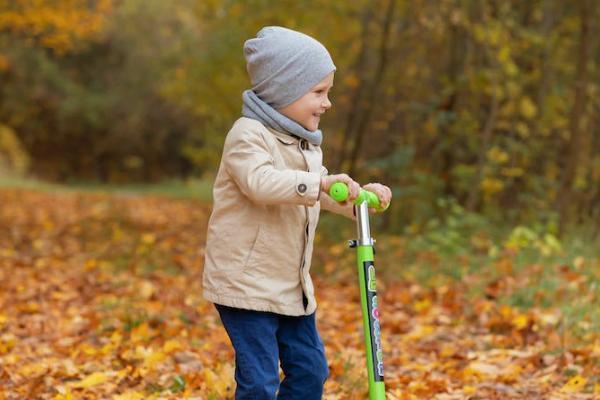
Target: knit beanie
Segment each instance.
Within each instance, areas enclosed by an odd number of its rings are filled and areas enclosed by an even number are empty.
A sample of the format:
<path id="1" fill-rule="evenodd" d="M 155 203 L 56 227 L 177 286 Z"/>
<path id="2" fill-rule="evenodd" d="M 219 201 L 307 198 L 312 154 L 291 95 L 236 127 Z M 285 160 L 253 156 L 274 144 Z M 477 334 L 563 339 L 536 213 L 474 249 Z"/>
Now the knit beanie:
<path id="1" fill-rule="evenodd" d="M 244 43 L 244 54 L 247 64 L 247 69 L 252 85 L 252 89 L 260 99 L 275 109 L 280 109 L 292 103 L 306 93 L 329 74 L 337 69 L 336 68 L 328 51 L 320 42 L 305 34 L 286 28 L 275 26 L 261 28 L 256 37 L 248 40 Z"/>

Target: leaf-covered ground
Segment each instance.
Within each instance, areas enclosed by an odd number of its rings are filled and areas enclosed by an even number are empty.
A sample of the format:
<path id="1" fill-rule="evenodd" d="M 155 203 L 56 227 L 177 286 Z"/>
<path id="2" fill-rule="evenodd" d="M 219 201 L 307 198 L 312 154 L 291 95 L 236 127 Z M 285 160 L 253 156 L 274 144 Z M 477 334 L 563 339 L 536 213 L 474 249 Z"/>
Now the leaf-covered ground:
<path id="1" fill-rule="evenodd" d="M 148 197 L 94 194 L 51 194 L 27 190 L 1 189 L 0 194 L 0 399 L 231 399 L 233 394 L 233 352 L 213 306 L 201 298 L 201 278 L 203 249 L 209 206 L 195 201 Z M 381 307 L 386 385 L 389 399 L 600 399 L 600 335 L 591 328 L 576 337 L 561 323 L 562 313 L 554 307 L 519 310 L 497 301 L 497 293 L 509 285 L 528 284 L 523 274 L 534 278 L 542 267 L 534 265 L 516 274 L 507 268 L 504 276 L 476 297 L 466 295 L 470 280 L 429 288 L 404 280 L 380 279 L 377 286 L 382 298 Z M 352 272 L 335 279 L 315 278 L 319 304 L 318 321 L 330 364 L 330 378 L 326 385 L 326 399 L 363 399 L 367 397 L 358 291 Z M 597 292 L 577 269 L 558 265 L 546 273 L 559 274 L 566 290 L 581 292 L 581 296 L 596 296 Z M 335 262 L 339 248 L 318 247 L 316 258 L 324 271 L 355 268 Z M 382 242 L 382 252 L 393 247 L 396 241 Z"/>

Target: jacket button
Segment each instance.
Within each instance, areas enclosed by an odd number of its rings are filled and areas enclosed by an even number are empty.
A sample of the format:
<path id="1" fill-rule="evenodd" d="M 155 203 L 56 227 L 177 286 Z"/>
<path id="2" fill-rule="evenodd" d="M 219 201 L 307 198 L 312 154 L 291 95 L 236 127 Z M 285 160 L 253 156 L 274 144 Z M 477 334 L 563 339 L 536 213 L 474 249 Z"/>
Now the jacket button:
<path id="1" fill-rule="evenodd" d="M 307 186 L 306 185 L 302 183 L 303 184 L 299 184 L 297 188 L 300 193 L 305 193 L 307 189 Z"/>
<path id="2" fill-rule="evenodd" d="M 302 139 L 300 143 L 302 151 L 303 150 L 307 150 L 308 148 L 308 142 L 306 140 Z"/>

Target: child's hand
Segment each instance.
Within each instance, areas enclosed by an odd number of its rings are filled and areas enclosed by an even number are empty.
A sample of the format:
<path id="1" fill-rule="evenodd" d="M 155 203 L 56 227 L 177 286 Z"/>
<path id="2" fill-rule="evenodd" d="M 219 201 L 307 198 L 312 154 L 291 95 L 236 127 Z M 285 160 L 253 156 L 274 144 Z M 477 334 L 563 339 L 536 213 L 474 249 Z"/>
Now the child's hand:
<path id="1" fill-rule="evenodd" d="M 363 186 L 363 189 L 376 194 L 379 199 L 382 208 L 386 208 L 391 201 L 392 195 L 390 188 L 386 186 L 379 183 L 370 183 Z M 376 211 L 373 209 L 369 211 Z"/>
<path id="2" fill-rule="evenodd" d="M 343 182 L 348 186 L 349 190 L 349 195 L 348 199 L 343 203 L 352 202 L 359 195 L 360 189 L 360 185 L 351 178 L 346 174 L 339 174 L 335 175 L 329 175 L 321 177 L 321 191 L 328 193 L 330 188 L 333 183 L 339 182 Z"/>

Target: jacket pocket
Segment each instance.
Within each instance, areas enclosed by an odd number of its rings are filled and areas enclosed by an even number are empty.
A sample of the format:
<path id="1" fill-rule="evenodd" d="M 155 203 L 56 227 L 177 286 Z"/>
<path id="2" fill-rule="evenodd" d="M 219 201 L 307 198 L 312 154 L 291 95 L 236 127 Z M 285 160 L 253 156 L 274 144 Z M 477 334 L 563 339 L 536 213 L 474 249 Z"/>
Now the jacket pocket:
<path id="1" fill-rule="evenodd" d="M 256 253 L 260 253 L 263 246 L 263 242 L 264 230 L 261 226 L 258 226 L 256 234 L 251 246 L 245 259 L 243 266 L 243 270 L 246 271 L 250 267 L 255 264 L 255 259 L 260 259 L 261 255 Z"/>
<path id="2" fill-rule="evenodd" d="M 243 228 L 238 226 L 236 231 L 229 227 L 211 233 L 206 245 L 207 258 L 215 273 L 228 273 L 237 271 L 240 272 L 245 268 L 260 236 L 260 227 L 254 227 L 254 229 Z"/>

